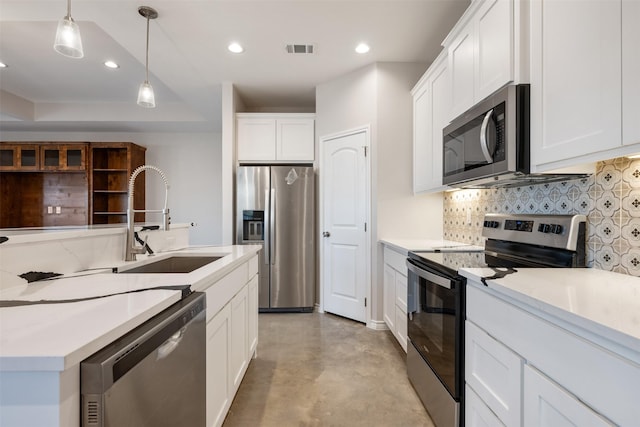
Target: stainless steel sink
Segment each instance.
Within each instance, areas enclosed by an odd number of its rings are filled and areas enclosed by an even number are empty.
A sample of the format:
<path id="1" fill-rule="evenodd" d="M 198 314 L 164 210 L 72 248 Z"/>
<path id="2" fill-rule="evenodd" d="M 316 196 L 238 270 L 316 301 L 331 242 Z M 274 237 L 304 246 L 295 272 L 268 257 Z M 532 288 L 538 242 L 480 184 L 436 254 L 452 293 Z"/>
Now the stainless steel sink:
<path id="1" fill-rule="evenodd" d="M 189 273 L 223 257 L 221 256 L 205 256 L 183 255 L 176 255 L 135 266 L 131 268 L 124 266 L 117 269 L 116 273 L 134 273 L 138 274 L 143 273 Z"/>

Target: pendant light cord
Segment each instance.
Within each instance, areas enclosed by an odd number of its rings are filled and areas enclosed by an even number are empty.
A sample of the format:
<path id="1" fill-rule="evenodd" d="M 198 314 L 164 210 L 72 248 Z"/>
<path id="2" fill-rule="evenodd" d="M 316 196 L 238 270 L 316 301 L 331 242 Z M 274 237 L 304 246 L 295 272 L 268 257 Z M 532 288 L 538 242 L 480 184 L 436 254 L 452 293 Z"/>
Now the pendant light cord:
<path id="1" fill-rule="evenodd" d="M 149 22 L 150 20 L 148 16 L 147 16 L 146 41 L 146 77 L 145 82 L 148 83 L 148 72 L 149 46 Z"/>
<path id="2" fill-rule="evenodd" d="M 72 19 L 71 16 L 71 0 L 68 0 L 67 14 L 66 18 L 70 20 Z"/>

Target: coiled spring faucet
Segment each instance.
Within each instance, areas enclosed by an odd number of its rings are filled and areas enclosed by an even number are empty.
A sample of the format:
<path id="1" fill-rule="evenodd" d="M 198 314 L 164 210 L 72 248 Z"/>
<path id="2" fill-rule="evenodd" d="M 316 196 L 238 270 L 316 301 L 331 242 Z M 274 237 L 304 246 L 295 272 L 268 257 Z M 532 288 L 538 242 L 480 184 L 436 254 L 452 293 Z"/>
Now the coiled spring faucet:
<path id="1" fill-rule="evenodd" d="M 134 233 L 134 221 L 135 213 L 162 213 L 163 217 L 163 230 L 169 230 L 170 226 L 170 221 L 168 205 L 168 196 L 169 184 L 165 175 L 158 167 L 150 165 L 142 165 L 134 170 L 129 180 L 128 195 L 127 222 L 128 220 L 125 254 L 125 261 L 132 261 L 136 259 L 136 254 L 141 254 L 145 253 L 146 246 L 146 236 L 143 246 L 139 247 L 135 246 Z M 134 185 L 136 177 L 145 170 L 152 170 L 158 173 L 164 181 L 165 187 L 165 197 L 164 208 L 160 210 L 134 210 Z"/>

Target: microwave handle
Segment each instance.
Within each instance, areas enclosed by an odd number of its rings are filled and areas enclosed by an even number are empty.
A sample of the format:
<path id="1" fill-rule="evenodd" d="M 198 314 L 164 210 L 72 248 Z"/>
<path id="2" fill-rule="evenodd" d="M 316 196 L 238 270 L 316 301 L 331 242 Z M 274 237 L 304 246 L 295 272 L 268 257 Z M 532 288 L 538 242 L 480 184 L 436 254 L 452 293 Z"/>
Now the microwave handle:
<path id="1" fill-rule="evenodd" d="M 493 108 L 492 110 L 488 111 L 485 116 L 482 123 L 480 135 L 480 143 L 483 154 L 488 164 L 493 163 L 493 159 L 492 155 L 489 151 L 487 139 L 487 129 L 490 118 L 493 112 Z"/>

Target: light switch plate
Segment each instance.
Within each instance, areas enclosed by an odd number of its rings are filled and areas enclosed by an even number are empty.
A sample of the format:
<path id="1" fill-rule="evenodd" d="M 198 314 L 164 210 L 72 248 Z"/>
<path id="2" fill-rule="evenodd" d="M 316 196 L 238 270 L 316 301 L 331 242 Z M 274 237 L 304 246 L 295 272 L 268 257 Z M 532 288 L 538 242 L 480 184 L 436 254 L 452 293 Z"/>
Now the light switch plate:
<path id="1" fill-rule="evenodd" d="M 61 208 L 60 206 L 56 206 L 56 214 L 61 214 Z"/>

